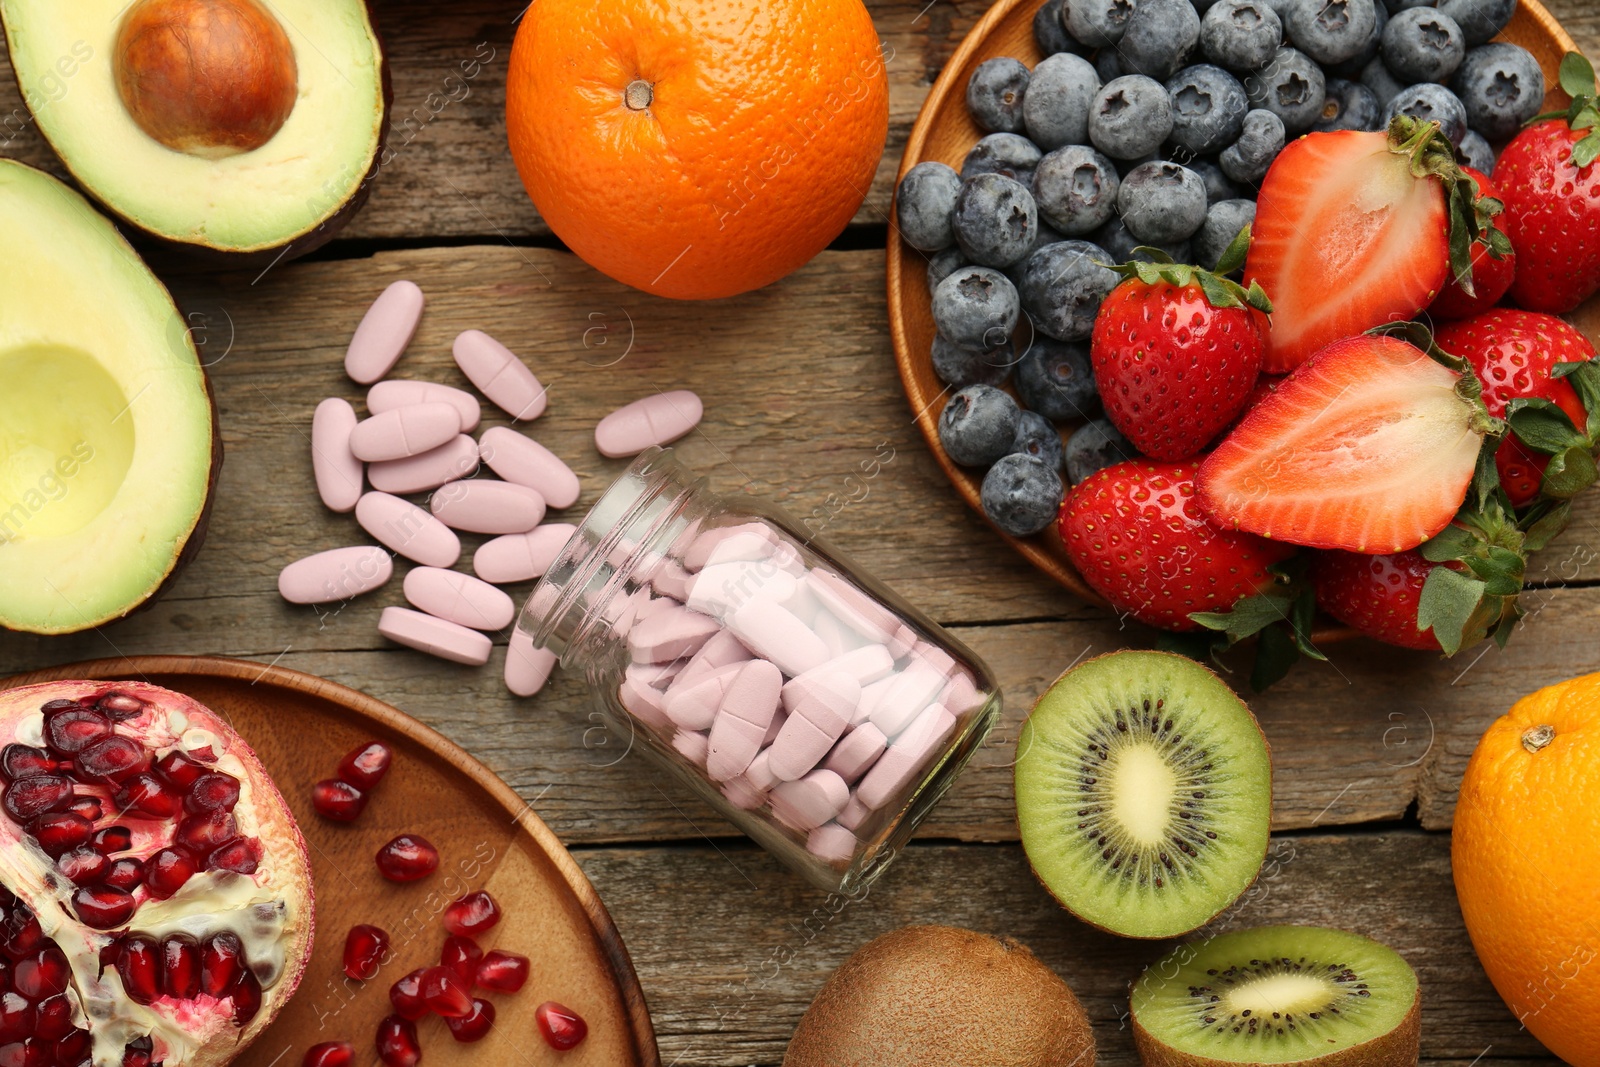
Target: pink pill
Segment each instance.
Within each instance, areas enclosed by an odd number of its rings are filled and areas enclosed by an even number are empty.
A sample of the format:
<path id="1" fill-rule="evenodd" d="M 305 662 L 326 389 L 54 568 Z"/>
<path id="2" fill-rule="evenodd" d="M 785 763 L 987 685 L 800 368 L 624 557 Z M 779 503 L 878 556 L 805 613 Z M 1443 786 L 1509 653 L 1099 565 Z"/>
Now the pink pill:
<path id="1" fill-rule="evenodd" d="M 776 533 L 763 523 L 746 523 L 737 526 L 725 527 L 714 527 L 696 535 L 683 554 L 684 565 L 691 571 L 698 571 L 706 565 L 712 553 L 724 541 L 751 535 L 765 540 L 770 544 L 776 544 Z M 770 548 L 759 557 L 771 554 Z"/>
<path id="2" fill-rule="evenodd" d="M 525 533 L 535 528 L 545 515 L 545 502 L 536 491 L 521 485 L 490 479 L 474 479 L 447 483 L 435 491 L 429 501 L 433 515 L 452 528 L 469 532 L 497 535 Z"/>
<path id="3" fill-rule="evenodd" d="M 360 384 L 369 385 L 386 375 L 403 353 L 413 337 L 424 309 L 425 299 L 422 290 L 408 279 L 390 284 L 368 309 L 357 328 L 347 349 L 345 367 L 348 376 Z"/>
<path id="4" fill-rule="evenodd" d="M 470 436 L 460 435 L 429 452 L 415 456 L 372 464 L 368 469 L 368 478 L 375 489 L 394 494 L 408 494 L 428 491 L 454 480 L 469 477 L 477 470 L 480 459 L 476 443 Z"/>
<path id="5" fill-rule="evenodd" d="M 526 533 L 504 535 L 487 541 L 475 551 L 472 568 L 482 580 L 499 584 L 519 582 L 541 577 L 557 557 L 577 528 L 571 524 L 543 524 Z"/>
<path id="6" fill-rule="evenodd" d="M 872 809 L 868 808 L 853 795 L 846 806 L 835 819 L 837 824 L 853 832 L 857 831 L 860 827 L 872 813 Z"/>
<path id="7" fill-rule="evenodd" d="M 450 570 L 431 567 L 419 567 L 411 570 L 404 579 L 403 588 L 407 600 L 419 610 L 473 629 L 496 631 L 509 626 L 515 614 L 515 607 L 510 597 L 496 587 L 471 576 Z"/>
<path id="8" fill-rule="evenodd" d="M 703 677 L 688 682 L 678 681 L 668 688 L 663 703 L 667 716 L 680 727 L 690 730 L 703 730 L 711 727 L 726 694 L 744 665 L 733 665 L 718 669 Z"/>
<path id="9" fill-rule="evenodd" d="M 389 553 L 375 546 L 353 546 L 326 551 L 309 556 L 288 565 L 280 573 L 278 586 L 280 594 L 287 602 L 298 604 L 318 604 L 344 600 L 377 588 L 387 582 L 392 575 L 393 565 Z"/>
<path id="10" fill-rule="evenodd" d="M 459 538 L 428 512 L 398 497 L 382 492 L 369 492 L 362 496 L 355 507 L 355 517 L 364 530 L 386 547 L 416 562 L 429 566 L 445 568 L 453 566 L 460 554 Z"/>
<path id="11" fill-rule="evenodd" d="M 795 676 L 819 666 L 828 659 L 828 650 L 819 637 L 783 607 L 764 598 L 756 598 L 741 605 L 728 619 L 728 626 L 743 643 L 755 653 L 776 663 L 785 674 Z"/>
<path id="12" fill-rule="evenodd" d="M 385 413 L 399 408 L 429 403 L 447 403 L 455 408 L 459 416 L 461 433 L 469 433 L 478 427 L 481 417 L 481 406 L 476 397 L 466 391 L 437 383 L 411 380 L 392 379 L 378 382 L 369 389 L 366 399 L 367 410 L 374 415 Z"/>
<path id="13" fill-rule="evenodd" d="M 840 620 L 875 642 L 887 644 L 892 636 L 902 625 L 898 617 L 839 576 L 820 568 L 814 568 L 807 577 L 807 584 L 825 607 Z"/>
<path id="14" fill-rule="evenodd" d="M 901 625 L 887 643 L 892 655 L 898 660 L 910 654 L 916 644 L 918 639 L 915 633 L 910 627 Z"/>
<path id="15" fill-rule="evenodd" d="M 939 696 L 938 701 L 954 714 L 960 714 L 978 705 L 982 699 L 975 686 L 974 680 L 964 668 L 956 667 L 946 687 Z"/>
<path id="16" fill-rule="evenodd" d="M 894 672 L 894 662 L 883 645 L 868 645 L 828 660 L 820 666 L 790 681 L 785 688 L 792 687 L 797 691 L 815 676 L 835 672 L 843 673 L 853 677 L 863 689 L 887 677 Z"/>
<path id="17" fill-rule="evenodd" d="M 504 681 L 509 691 L 517 697 L 530 697 L 536 694 L 544 687 L 558 662 L 556 655 L 548 650 L 534 645 L 532 636 L 519 629 L 513 632 L 509 640 L 504 671 Z"/>
<path id="18" fill-rule="evenodd" d="M 696 652 L 720 628 L 714 619 L 676 607 L 669 610 L 662 610 L 633 627 L 627 638 L 633 661 L 642 663 L 670 661 Z"/>
<path id="19" fill-rule="evenodd" d="M 558 509 L 569 507 L 578 499 L 581 489 L 578 478 L 568 465 L 542 445 L 509 427 L 493 427 L 480 436 L 479 447 L 482 458 L 496 474 L 506 481 L 526 486 L 539 492 L 549 506 Z"/>
<path id="20" fill-rule="evenodd" d="M 766 751 L 770 754 L 772 773 L 782 780 L 796 780 L 819 764 L 846 729 L 855 703 L 859 698 L 859 686 L 849 676 L 839 675 L 814 684 L 789 708 L 789 715 L 779 733 Z"/>
<path id="21" fill-rule="evenodd" d="M 727 618 L 745 604 L 758 598 L 782 604 L 793 596 L 797 587 L 793 577 L 767 562 L 732 561 L 710 564 L 689 579 L 686 603 L 692 609 L 721 618 Z"/>
<path id="22" fill-rule="evenodd" d="M 652 576 L 651 581 L 657 592 L 682 602 L 688 599 L 692 578 L 677 560 L 668 559 L 663 561 L 659 570 Z"/>
<path id="23" fill-rule="evenodd" d="M 387 607 L 381 614 L 378 627 L 380 634 L 394 642 L 453 662 L 476 666 L 480 666 L 487 662 L 492 646 L 490 639 L 481 633 L 417 611 L 396 607 Z"/>
<path id="24" fill-rule="evenodd" d="M 758 754 L 744 773 L 743 778 L 755 789 L 764 793 L 775 787 L 780 781 L 770 768 L 770 749 L 764 749 Z"/>
<path id="25" fill-rule="evenodd" d="M 882 698 L 894 685 L 898 678 L 898 674 L 894 674 L 864 687 L 861 698 L 852 716 L 852 725 L 858 725 L 869 720 Z"/>
<path id="26" fill-rule="evenodd" d="M 777 668 L 765 660 L 755 660 L 734 668 L 738 673 L 725 691 L 718 711 L 711 727 L 708 772 L 714 780 L 722 781 L 743 773 L 760 750 L 777 707 L 783 679 Z"/>
<path id="27" fill-rule="evenodd" d="M 703 769 L 706 764 L 709 742 L 704 732 L 679 730 L 672 739 L 673 748 L 689 762 Z"/>
<path id="28" fill-rule="evenodd" d="M 760 808 L 765 802 L 767 798 L 765 793 L 758 791 L 747 781 L 740 776 L 725 781 L 721 788 L 723 796 L 736 807 L 745 810 L 754 810 Z"/>
<path id="29" fill-rule="evenodd" d="M 661 694 L 656 690 L 631 678 L 625 678 L 619 689 L 619 700 L 627 711 L 646 725 L 656 729 L 663 729 L 672 725 L 665 713 Z"/>
<path id="30" fill-rule="evenodd" d="M 955 666 L 955 661 L 949 653 L 925 640 L 919 638 L 912 651 L 912 655 L 941 674 L 949 676 Z"/>
<path id="31" fill-rule="evenodd" d="M 546 391 L 532 371 L 518 357 L 502 344 L 482 331 L 469 330 L 458 335 L 453 344 L 453 356 L 460 369 L 486 397 L 515 419 L 525 421 L 536 419 L 545 411 L 547 400 Z"/>
<path id="32" fill-rule="evenodd" d="M 887 738 L 869 722 L 850 730 L 834 747 L 822 763 L 822 768 L 836 772 L 848 783 L 852 785 L 866 773 L 887 748 Z"/>
<path id="33" fill-rule="evenodd" d="M 353 407 L 344 399 L 329 398 L 322 401 L 315 410 L 312 427 L 312 454 L 314 478 L 320 498 L 329 509 L 339 513 L 351 512 L 363 492 L 364 465 L 350 451 L 350 436 L 358 421 Z"/>
<path id="34" fill-rule="evenodd" d="M 770 745 L 776 739 L 788 717 L 788 713 L 780 707 L 775 713 L 762 740 L 763 748 Z"/>
<path id="35" fill-rule="evenodd" d="M 407 458 L 431 451 L 458 436 L 460 429 L 459 414 L 453 406 L 443 403 L 430 403 L 398 408 L 369 418 L 359 423 L 350 434 L 349 447 L 355 458 L 370 462 L 376 462 Z"/>
<path id="36" fill-rule="evenodd" d="M 897 675 L 895 681 L 879 699 L 871 714 L 871 721 L 888 737 L 897 737 L 926 708 L 931 704 L 947 683 L 944 675 L 918 660 L 913 660 L 908 667 Z"/>
<path id="37" fill-rule="evenodd" d="M 942 706 L 934 705 L 929 707 L 894 741 L 862 779 L 855 795 L 864 805 L 875 810 L 888 804 L 921 773 L 956 725 L 956 719 Z"/>
<path id="38" fill-rule="evenodd" d="M 750 661 L 752 657 L 749 652 L 732 634 L 725 630 L 720 630 L 709 638 L 687 663 L 682 672 L 682 677 L 686 682 L 703 676 L 718 668 Z"/>
<path id="39" fill-rule="evenodd" d="M 630 663 L 625 669 L 625 676 L 640 684 L 659 690 L 663 690 L 672 684 L 675 679 L 681 675 L 688 660 L 680 659 L 664 664 L 648 664 Z"/>
<path id="40" fill-rule="evenodd" d="M 853 858 L 859 846 L 859 841 L 851 831 L 835 821 L 817 827 L 808 835 L 807 850 L 821 859 L 833 865 L 843 865 Z"/>
<path id="41" fill-rule="evenodd" d="M 798 780 L 780 783 L 772 790 L 769 802 L 774 815 L 784 825 L 801 832 L 807 832 L 831 820 L 841 812 L 850 799 L 850 789 L 839 776 L 831 771 L 817 770 Z"/>
<path id="42" fill-rule="evenodd" d="M 761 749 L 761 743 L 765 730 L 723 712 L 717 715 L 710 728 L 710 744 L 707 760 L 707 772 L 713 781 L 722 782 L 742 774 Z"/>
<path id="43" fill-rule="evenodd" d="M 862 639 L 854 630 L 847 627 L 828 611 L 819 611 L 810 624 L 811 629 L 818 634 L 832 657 L 838 657 L 861 646 Z"/>
<path id="44" fill-rule="evenodd" d="M 691 391 L 679 390 L 642 398 L 614 411 L 602 419 L 595 429 L 595 444 L 600 453 L 609 458 L 621 458 L 635 455 L 652 446 L 668 444 L 690 432 L 702 418 L 703 406 L 699 397 Z"/>

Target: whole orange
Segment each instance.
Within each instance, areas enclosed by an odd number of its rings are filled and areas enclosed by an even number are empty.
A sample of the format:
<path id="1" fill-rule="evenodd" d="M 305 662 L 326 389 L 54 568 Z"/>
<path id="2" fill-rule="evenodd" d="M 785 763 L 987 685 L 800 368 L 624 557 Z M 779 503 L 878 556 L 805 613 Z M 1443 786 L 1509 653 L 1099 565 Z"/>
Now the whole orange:
<path id="1" fill-rule="evenodd" d="M 843 230 L 869 190 L 887 134 L 887 71 L 873 23 L 859 0 L 534 0 L 518 28 L 508 74 L 506 115 L 511 151 L 526 189 L 548 225 L 577 255 L 609 276 L 656 295 L 693 299 L 723 297 L 766 285 L 805 264 Z"/>
<path id="2" fill-rule="evenodd" d="M 1600 837 L 1600 674 L 1591 674 L 1540 690 L 1521 699 L 1483 735 L 1468 765 L 1455 815 L 1452 848 L 1454 877 L 1463 916 L 1477 954 L 1497 990 L 1521 1023 L 1552 1051 L 1576 1067 L 1600 1066 L 1600 852 L 1594 844 Z"/>

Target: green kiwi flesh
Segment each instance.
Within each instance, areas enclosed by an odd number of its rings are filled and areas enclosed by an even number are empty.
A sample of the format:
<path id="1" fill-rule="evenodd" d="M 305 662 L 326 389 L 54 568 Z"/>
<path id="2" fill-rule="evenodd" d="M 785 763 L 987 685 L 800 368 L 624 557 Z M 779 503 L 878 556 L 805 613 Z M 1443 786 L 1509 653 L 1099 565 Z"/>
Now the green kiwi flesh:
<path id="1" fill-rule="evenodd" d="M 1058 900 L 1082 920 L 1124 937 L 1165 938 L 1193 931 L 1232 904 L 1257 877 L 1268 845 L 1271 807 L 1271 763 L 1266 742 L 1250 709 L 1211 671 L 1187 657 L 1162 652 L 1122 651 L 1092 659 L 1065 672 L 1038 701 L 1019 735 L 1014 776 L 1021 839 L 1035 874 Z"/>
<path id="2" fill-rule="evenodd" d="M 1136 1044 L 1146 1067 L 1212 1067 L 1237 1064 L 1287 1064 L 1332 1067 L 1410 1067 L 1419 1061 L 1420 997 L 1417 975 L 1403 958 L 1385 945 L 1347 931 L 1307 926 L 1268 926 L 1225 934 L 1181 947 L 1149 967 L 1133 987 L 1131 1004 Z"/>

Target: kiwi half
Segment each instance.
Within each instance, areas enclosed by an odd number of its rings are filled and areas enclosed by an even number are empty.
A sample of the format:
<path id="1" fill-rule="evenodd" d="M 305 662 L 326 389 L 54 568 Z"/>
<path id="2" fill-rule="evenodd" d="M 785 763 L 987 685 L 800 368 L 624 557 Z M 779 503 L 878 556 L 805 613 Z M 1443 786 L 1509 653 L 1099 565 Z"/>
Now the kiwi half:
<path id="1" fill-rule="evenodd" d="M 1123 651 L 1092 659 L 1064 673 L 1038 701 L 1019 735 L 1014 788 L 1022 842 L 1035 874 L 1064 907 L 1093 925 L 1129 938 L 1165 938 L 1195 930 L 1231 904 L 1257 877 L 1268 845 L 1271 802 L 1271 766 L 1266 741 L 1250 709 L 1210 670 L 1188 658 L 1163 652 Z"/>
<path id="2" fill-rule="evenodd" d="M 1181 947 L 1148 968 L 1133 987 L 1131 1001 L 1136 1046 L 1146 1067 L 1218 1067 L 1242 1064 L 1290 1064 L 1323 1067 L 1411 1067 L 1419 1061 L 1420 995 L 1417 975 L 1403 958 L 1383 944 L 1343 930 L 1285 925 L 1237 931 Z"/>

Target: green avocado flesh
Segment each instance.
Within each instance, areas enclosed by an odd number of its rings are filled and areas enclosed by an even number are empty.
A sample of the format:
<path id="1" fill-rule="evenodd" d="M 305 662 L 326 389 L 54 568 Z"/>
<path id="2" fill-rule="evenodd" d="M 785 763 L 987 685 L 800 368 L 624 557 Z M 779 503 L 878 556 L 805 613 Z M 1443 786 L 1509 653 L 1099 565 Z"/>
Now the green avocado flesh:
<path id="1" fill-rule="evenodd" d="M 0 0 L 11 60 L 23 97 L 45 137 L 83 188 L 121 218 L 158 237 L 192 247 L 228 253 L 263 252 L 303 239 L 295 248 L 321 243 L 308 236 L 343 219 L 373 168 L 386 122 L 383 55 L 363 0 L 272 0 L 265 4 L 285 30 L 298 68 L 297 96 L 284 124 L 259 148 L 217 159 L 166 148 L 137 125 L 119 94 L 115 58 L 119 27 L 131 0 Z"/>
<path id="2" fill-rule="evenodd" d="M 1035 706 L 1019 737 L 1015 784 L 1021 839 L 1036 875 L 1062 904 L 1087 922 L 1127 937 L 1171 937 L 1197 928 L 1228 906 L 1253 882 L 1264 859 L 1270 825 L 1271 769 L 1265 741 L 1249 709 L 1209 670 L 1187 658 L 1160 652 L 1126 651 L 1088 661 L 1061 676 Z"/>
<path id="3" fill-rule="evenodd" d="M 1350 1049 L 1390 1033 L 1408 1019 L 1418 994 L 1418 977 L 1402 957 L 1384 945 L 1345 931 L 1303 926 L 1274 926 L 1236 932 L 1182 947 L 1146 970 L 1132 990 L 1131 1009 L 1139 1030 L 1173 1051 L 1230 1063 L 1255 1064 L 1298 1063 Z"/>
<path id="4" fill-rule="evenodd" d="M 74 632 L 120 617 L 147 600 L 171 574 L 201 520 L 213 477 L 214 415 L 202 368 L 184 321 L 168 293 L 106 218 L 58 180 L 11 160 L 0 160 L 0 412 L 0 627 L 43 633 Z"/>

